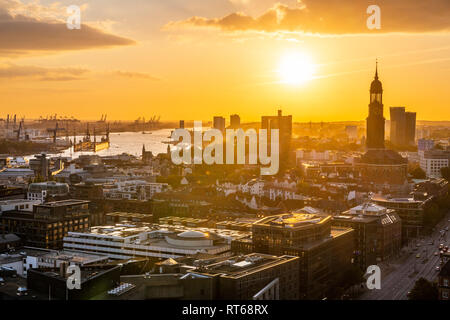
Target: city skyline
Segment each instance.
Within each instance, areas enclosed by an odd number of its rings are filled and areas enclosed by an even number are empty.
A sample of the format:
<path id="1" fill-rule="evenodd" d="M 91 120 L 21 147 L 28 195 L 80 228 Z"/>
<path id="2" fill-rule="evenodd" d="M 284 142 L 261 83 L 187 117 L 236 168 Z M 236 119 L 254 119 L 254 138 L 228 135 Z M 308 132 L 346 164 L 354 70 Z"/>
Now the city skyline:
<path id="1" fill-rule="evenodd" d="M 381 0 L 382 24 L 381 30 L 370 30 L 365 27 L 367 3 L 340 4 L 343 16 L 333 15 L 335 4 L 327 0 L 319 4 L 310 1 L 259 1 L 217 0 L 205 7 L 201 1 L 135 1 L 127 4 L 117 1 L 86 3 L 80 1 L 40 2 L 2 0 L 0 4 L 1 24 L 5 26 L 0 34 L 3 44 L 0 48 L 0 93 L 5 112 L 31 118 L 57 113 L 82 119 L 97 119 L 107 112 L 109 120 L 133 120 L 142 115 L 161 115 L 164 122 L 182 119 L 210 119 L 214 115 L 240 114 L 242 122 L 258 122 L 260 114 L 271 114 L 279 106 L 297 122 L 364 121 L 367 109 L 367 82 L 371 81 L 374 59 L 379 58 L 381 74 L 388 89 L 385 93 L 385 107 L 402 106 L 417 113 L 419 120 L 441 120 L 450 119 L 446 98 L 450 47 L 441 44 L 450 39 L 447 17 L 450 7 L 445 1 L 434 1 L 436 5 L 421 9 L 418 1 L 408 1 L 409 9 L 403 11 Z M 67 5 L 79 5 L 81 9 L 81 30 L 68 30 L 65 25 Z M 32 25 L 42 33 L 25 34 L 13 27 L 21 25 L 26 32 Z M 328 29 L 314 22 L 317 14 L 330 23 Z M 408 20 L 408 14 L 416 17 L 422 24 Z M 272 22 L 275 14 L 279 19 Z"/>

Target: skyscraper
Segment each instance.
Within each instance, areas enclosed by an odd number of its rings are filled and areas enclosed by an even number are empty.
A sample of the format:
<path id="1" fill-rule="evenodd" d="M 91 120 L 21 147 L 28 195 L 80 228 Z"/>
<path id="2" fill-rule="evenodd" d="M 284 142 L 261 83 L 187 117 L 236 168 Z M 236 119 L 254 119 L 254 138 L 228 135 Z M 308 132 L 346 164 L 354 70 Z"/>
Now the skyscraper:
<path id="1" fill-rule="evenodd" d="M 390 107 L 390 139 L 391 143 L 395 145 L 400 146 L 405 144 L 406 121 L 405 111 L 405 107 Z"/>
<path id="2" fill-rule="evenodd" d="M 415 145 L 416 124 L 416 113 L 414 112 L 406 112 L 405 115 L 406 116 L 405 123 L 406 123 L 405 127 L 405 135 L 406 139 L 405 144 L 408 145 Z"/>
<path id="3" fill-rule="evenodd" d="M 221 132 L 225 132 L 225 117 L 215 116 L 213 120 L 213 128 L 216 129 L 220 130 Z"/>
<path id="4" fill-rule="evenodd" d="M 384 149 L 385 123 L 385 119 L 383 115 L 383 107 L 382 98 L 383 94 L 382 83 L 379 81 L 377 67 L 376 65 L 376 70 L 375 77 L 371 84 L 370 95 L 369 114 L 367 118 L 367 136 L 366 145 L 367 149 Z"/>
<path id="5" fill-rule="evenodd" d="M 240 127 L 240 116 L 236 114 L 234 114 L 230 116 L 230 126 L 232 129 L 236 129 Z"/>
<path id="6" fill-rule="evenodd" d="M 405 107 L 391 107 L 390 112 L 391 120 L 390 133 L 391 131 L 390 138 L 391 143 L 395 145 L 400 146 L 415 145 L 416 117 L 416 113 L 412 112 L 405 112 Z"/>
<path id="7" fill-rule="evenodd" d="M 271 135 L 270 133 L 272 129 L 279 129 L 279 151 L 281 168 L 285 166 L 292 156 L 291 155 L 292 124 L 292 115 L 286 116 L 282 116 L 282 110 L 278 110 L 278 116 L 262 116 L 261 121 L 261 129 L 267 129 L 268 135 L 268 144 L 271 145 Z"/>

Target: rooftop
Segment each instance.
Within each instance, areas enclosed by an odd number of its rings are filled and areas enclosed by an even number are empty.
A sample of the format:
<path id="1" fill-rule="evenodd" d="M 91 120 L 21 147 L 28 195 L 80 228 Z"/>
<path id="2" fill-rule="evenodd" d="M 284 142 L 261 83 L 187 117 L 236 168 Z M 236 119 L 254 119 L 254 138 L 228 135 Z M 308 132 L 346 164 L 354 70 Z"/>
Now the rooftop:
<path id="1" fill-rule="evenodd" d="M 253 253 L 245 256 L 238 256 L 232 257 L 227 260 L 209 265 L 188 273 L 186 276 L 198 274 L 203 275 L 215 275 L 219 274 L 226 277 L 238 278 L 263 269 L 269 268 L 282 263 L 299 259 L 298 257 L 290 256 L 274 256 L 257 253 Z"/>
<path id="2" fill-rule="evenodd" d="M 323 223 L 330 220 L 331 218 L 330 216 L 308 213 L 288 213 L 266 217 L 260 220 L 255 223 L 257 225 L 263 225 L 276 227 L 291 228 L 297 228 L 312 225 L 322 224 Z"/>

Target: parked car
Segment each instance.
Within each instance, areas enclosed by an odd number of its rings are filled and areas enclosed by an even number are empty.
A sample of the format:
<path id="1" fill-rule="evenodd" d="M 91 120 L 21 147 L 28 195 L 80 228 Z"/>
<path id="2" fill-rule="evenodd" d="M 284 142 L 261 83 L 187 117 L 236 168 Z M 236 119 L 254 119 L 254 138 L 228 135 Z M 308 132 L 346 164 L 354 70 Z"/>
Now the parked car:
<path id="1" fill-rule="evenodd" d="M 437 250 L 435 253 L 434 251 L 434 256 L 438 256 L 439 254 L 439 252 Z"/>
<path id="2" fill-rule="evenodd" d="M 436 266 L 435 269 L 436 271 L 440 271 L 440 266 Z"/>
<path id="3" fill-rule="evenodd" d="M 419 252 L 416 256 L 416 258 L 420 258 L 420 254 Z"/>
<path id="4" fill-rule="evenodd" d="M 5 280 L 1 277 L 0 278 L 0 286 L 3 286 L 5 284 Z"/>

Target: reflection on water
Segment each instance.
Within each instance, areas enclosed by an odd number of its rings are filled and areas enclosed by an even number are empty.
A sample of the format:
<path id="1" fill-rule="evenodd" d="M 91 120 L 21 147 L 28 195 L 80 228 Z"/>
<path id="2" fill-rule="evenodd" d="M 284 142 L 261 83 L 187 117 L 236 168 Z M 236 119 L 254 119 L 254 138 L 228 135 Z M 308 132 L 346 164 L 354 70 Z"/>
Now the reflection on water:
<path id="1" fill-rule="evenodd" d="M 162 142 L 170 140 L 169 139 L 172 129 L 163 129 L 158 131 L 147 132 L 147 134 L 143 134 L 142 132 L 133 132 L 111 133 L 110 136 L 110 148 L 96 153 L 92 152 L 73 152 L 73 148 L 70 148 L 61 153 L 56 154 L 65 157 L 77 158 L 81 155 L 85 155 L 96 154 L 100 156 L 110 156 L 125 153 L 141 157 L 143 144 L 145 144 L 146 151 L 152 151 L 154 155 L 167 152 L 167 148 L 168 144 Z M 80 141 L 83 137 L 78 135 L 75 140 Z M 97 140 L 98 141 L 102 138 L 98 135 Z M 94 140 L 92 136 L 90 140 Z"/>

